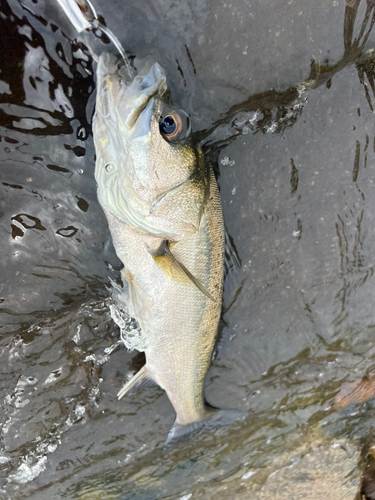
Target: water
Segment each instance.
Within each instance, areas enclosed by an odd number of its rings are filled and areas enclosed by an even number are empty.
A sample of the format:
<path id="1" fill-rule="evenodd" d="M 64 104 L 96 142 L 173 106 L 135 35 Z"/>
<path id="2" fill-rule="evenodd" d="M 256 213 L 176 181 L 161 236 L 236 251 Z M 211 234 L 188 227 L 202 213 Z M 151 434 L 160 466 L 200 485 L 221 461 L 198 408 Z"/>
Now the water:
<path id="1" fill-rule="evenodd" d="M 337 0 L 321 4 L 305 0 L 268 3 L 257 1 L 143 1 L 133 5 L 117 0 L 94 6 L 131 56 L 154 56 L 166 71 L 173 100 L 191 115 L 192 125 L 218 175 L 226 224 L 242 265 L 226 280 L 220 336 L 215 358 L 207 378 L 207 397 L 212 404 L 242 410 L 247 416 L 244 421 L 202 437 L 165 455 L 162 446 L 175 417 L 166 395 L 156 387 L 117 401 L 116 392 L 143 363 L 142 355 L 127 351 L 111 318 L 110 285 L 118 281 L 120 264 L 113 250 L 104 216 L 98 204 L 93 172 L 95 160 L 91 129 L 95 92 L 94 67 L 86 47 L 72 40 L 71 29 L 52 2 L 1 0 L 0 143 L 1 166 L 0 227 L 1 236 L 0 333 L 0 498 L 9 499 L 212 499 L 354 498 L 359 489 L 364 465 L 371 464 L 363 488 L 372 482 L 375 404 L 372 395 L 374 391 L 374 226 L 374 70 L 371 2 Z M 362 31 L 367 5 L 370 18 Z"/>

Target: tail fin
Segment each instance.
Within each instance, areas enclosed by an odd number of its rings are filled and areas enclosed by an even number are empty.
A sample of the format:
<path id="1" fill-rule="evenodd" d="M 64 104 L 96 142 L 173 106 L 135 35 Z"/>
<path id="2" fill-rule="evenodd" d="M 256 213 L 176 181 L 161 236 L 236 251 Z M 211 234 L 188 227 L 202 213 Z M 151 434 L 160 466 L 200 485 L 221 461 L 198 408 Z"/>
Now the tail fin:
<path id="1" fill-rule="evenodd" d="M 245 418 L 246 414 L 237 410 L 225 409 L 219 409 L 209 408 L 209 414 L 207 419 L 199 421 L 186 425 L 181 425 L 177 423 L 177 418 L 169 433 L 164 446 L 164 451 L 169 451 L 185 443 L 202 432 L 209 431 L 217 427 L 230 425 L 237 421 L 241 421 Z"/>

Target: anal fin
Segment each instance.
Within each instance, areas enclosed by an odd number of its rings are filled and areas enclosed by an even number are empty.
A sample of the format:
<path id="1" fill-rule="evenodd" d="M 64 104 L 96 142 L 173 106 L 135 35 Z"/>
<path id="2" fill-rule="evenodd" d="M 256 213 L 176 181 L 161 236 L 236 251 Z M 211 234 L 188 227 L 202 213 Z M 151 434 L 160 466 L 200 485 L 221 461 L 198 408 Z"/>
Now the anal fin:
<path id="1" fill-rule="evenodd" d="M 148 251 L 159 266 L 166 273 L 173 279 L 188 279 L 205 295 L 214 302 L 217 302 L 200 281 L 180 262 L 176 258 L 172 253 L 169 247 L 169 242 L 165 239 L 157 250 L 153 250 L 149 248 Z"/>
<path id="2" fill-rule="evenodd" d="M 117 394 L 118 400 L 119 400 L 125 395 L 133 392 L 141 388 L 148 387 L 157 384 L 152 378 L 149 373 L 145 364 L 122 388 Z"/>

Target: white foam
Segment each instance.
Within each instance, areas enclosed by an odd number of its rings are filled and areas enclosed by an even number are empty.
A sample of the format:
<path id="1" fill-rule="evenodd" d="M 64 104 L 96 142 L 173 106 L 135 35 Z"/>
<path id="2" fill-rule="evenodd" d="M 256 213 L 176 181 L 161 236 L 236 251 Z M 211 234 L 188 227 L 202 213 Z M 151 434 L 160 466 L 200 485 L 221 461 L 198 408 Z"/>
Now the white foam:
<path id="1" fill-rule="evenodd" d="M 10 474 L 8 479 L 21 484 L 24 484 L 31 481 L 37 477 L 46 467 L 47 457 L 43 455 L 36 463 L 32 465 L 27 464 L 26 462 L 21 464 L 17 470 L 14 474 Z"/>
<path id="2" fill-rule="evenodd" d="M 127 349 L 131 351 L 135 349 L 139 351 L 144 351 L 147 345 L 146 337 L 137 323 L 135 319 L 130 316 L 125 309 L 121 308 L 118 304 L 115 303 L 110 305 L 110 310 L 112 318 L 119 327 L 120 331 L 121 338 L 127 348 Z"/>

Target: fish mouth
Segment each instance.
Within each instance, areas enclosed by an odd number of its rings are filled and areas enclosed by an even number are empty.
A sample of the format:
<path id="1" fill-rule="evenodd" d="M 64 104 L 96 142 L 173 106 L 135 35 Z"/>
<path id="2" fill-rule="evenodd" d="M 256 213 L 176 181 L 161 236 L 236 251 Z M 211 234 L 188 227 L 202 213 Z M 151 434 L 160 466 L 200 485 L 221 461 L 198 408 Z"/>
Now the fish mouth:
<path id="1" fill-rule="evenodd" d="M 154 63 L 147 59 L 137 64 L 139 68 L 137 76 L 129 83 L 129 75 L 126 65 L 120 65 L 118 58 L 109 52 L 99 55 L 97 73 L 97 96 L 96 119 L 101 120 L 113 129 L 117 129 L 117 134 L 132 139 L 149 133 L 154 101 L 162 96 L 167 88 L 165 72 L 158 63 Z"/>
<path id="2" fill-rule="evenodd" d="M 165 72 L 158 63 L 154 63 L 149 69 L 136 76 L 132 83 L 125 89 L 124 95 L 126 95 L 125 104 L 125 118 L 124 123 L 128 130 L 132 132 L 133 137 L 143 136 L 149 132 L 154 103 L 155 98 L 160 98 L 165 92 L 167 88 Z"/>

